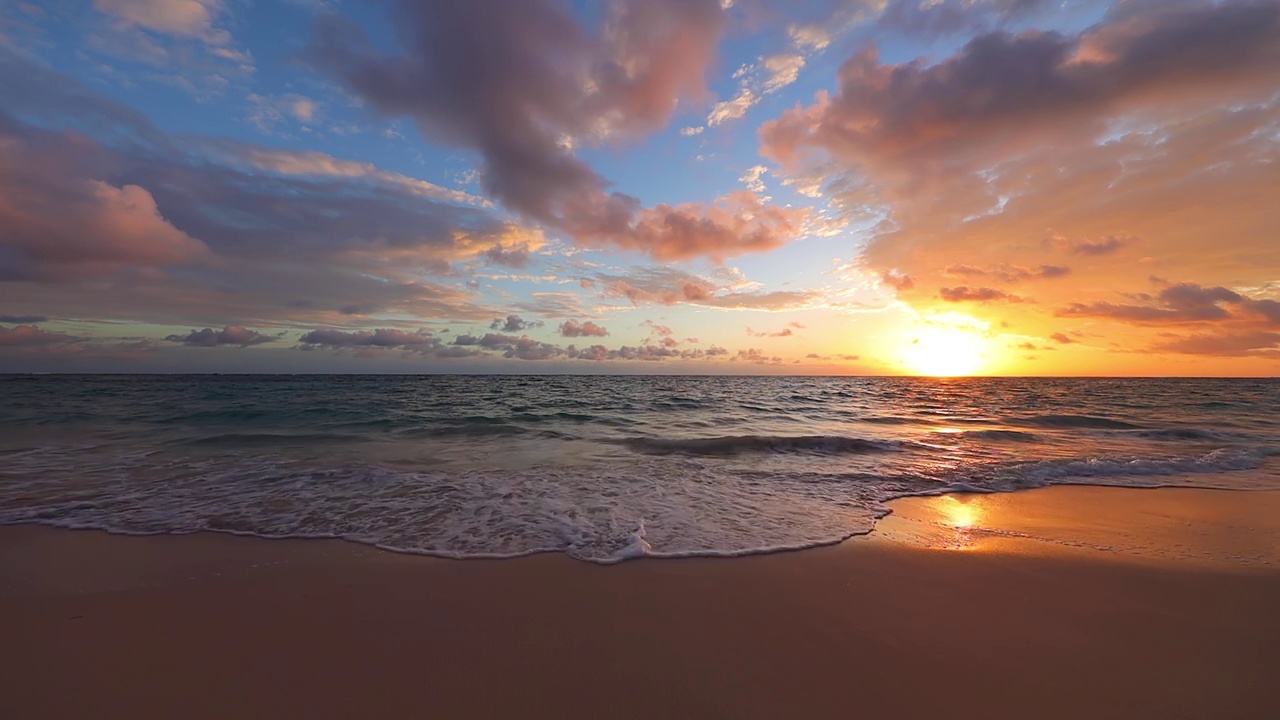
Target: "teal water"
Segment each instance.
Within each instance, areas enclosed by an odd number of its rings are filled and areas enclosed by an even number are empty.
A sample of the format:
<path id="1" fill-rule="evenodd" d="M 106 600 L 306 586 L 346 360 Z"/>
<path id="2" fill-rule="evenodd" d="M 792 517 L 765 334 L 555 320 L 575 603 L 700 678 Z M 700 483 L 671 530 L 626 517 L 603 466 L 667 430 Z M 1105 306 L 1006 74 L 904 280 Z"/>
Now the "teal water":
<path id="1" fill-rule="evenodd" d="M 399 376 L 9 376 L 0 378 L 0 523 L 35 523 L 136 533 L 220 531 L 275 537 L 339 537 L 399 550 L 457 557 L 504 556 L 553 551 L 604 563 L 635 556 L 735 555 L 834 542 L 870 530 L 892 497 L 957 491 L 999 493 L 1068 482 L 1143 487 L 1173 485 L 1241 490 L 1280 489 L 1280 382 L 1271 380 L 784 378 L 747 377 Z"/>

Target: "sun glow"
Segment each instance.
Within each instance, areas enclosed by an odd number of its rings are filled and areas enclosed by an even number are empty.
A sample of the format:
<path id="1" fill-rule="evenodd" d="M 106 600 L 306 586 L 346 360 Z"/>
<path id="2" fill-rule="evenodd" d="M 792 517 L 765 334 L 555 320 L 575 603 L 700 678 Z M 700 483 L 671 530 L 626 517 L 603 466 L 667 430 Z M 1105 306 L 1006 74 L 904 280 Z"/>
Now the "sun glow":
<path id="1" fill-rule="evenodd" d="M 961 500 L 949 495 L 943 497 L 940 503 L 940 508 L 944 514 L 946 523 L 959 530 L 967 530 L 973 527 L 978 522 L 979 508 L 966 500 Z"/>
<path id="2" fill-rule="evenodd" d="M 911 370 L 922 375 L 937 376 L 962 376 L 976 374 L 987 364 L 987 344 L 981 336 L 972 330 L 951 326 L 928 326 L 915 333 L 903 354 L 903 362 Z"/>

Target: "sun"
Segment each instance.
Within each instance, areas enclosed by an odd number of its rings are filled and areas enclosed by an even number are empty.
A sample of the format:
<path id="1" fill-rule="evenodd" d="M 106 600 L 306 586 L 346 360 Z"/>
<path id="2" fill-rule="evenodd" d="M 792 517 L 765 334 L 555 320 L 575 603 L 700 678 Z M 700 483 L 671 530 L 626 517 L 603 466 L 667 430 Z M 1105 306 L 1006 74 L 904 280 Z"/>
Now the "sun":
<path id="1" fill-rule="evenodd" d="M 904 364 L 918 374 L 932 376 L 965 376 L 977 374 L 986 363 L 986 344 L 983 338 L 972 330 L 945 326 L 927 326 L 912 335 L 912 340 L 903 353 Z"/>

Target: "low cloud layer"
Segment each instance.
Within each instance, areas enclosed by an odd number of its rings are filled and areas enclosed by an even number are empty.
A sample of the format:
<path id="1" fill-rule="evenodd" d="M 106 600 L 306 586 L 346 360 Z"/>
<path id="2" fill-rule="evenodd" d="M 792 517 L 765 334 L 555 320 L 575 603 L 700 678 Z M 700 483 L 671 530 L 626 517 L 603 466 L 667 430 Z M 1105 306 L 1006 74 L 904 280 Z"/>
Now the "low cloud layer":
<path id="1" fill-rule="evenodd" d="M 185 335 L 169 335 L 165 339 L 171 342 L 178 342 L 188 346 L 203 347 L 216 347 L 222 345 L 233 345 L 241 347 L 247 347 L 273 341 L 277 339 L 243 327 L 233 326 L 226 326 L 221 330 L 214 330 L 210 328 L 205 328 L 201 330 L 193 330 Z"/>

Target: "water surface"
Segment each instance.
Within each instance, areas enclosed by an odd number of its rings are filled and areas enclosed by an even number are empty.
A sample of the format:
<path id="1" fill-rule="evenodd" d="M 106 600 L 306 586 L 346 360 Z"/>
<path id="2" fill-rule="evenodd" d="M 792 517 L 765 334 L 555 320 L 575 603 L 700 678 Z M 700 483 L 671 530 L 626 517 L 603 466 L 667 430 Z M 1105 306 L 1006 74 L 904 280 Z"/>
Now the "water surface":
<path id="1" fill-rule="evenodd" d="M 0 378 L 0 523 L 37 523 L 141 534 L 213 530 L 276 537 L 339 537 L 398 550 L 456 557 L 509 556 L 554 550 L 601 563 L 642 555 L 735 555 L 834 542 L 872 529 L 889 498 L 954 491 L 1002 492 L 1069 482 L 1137 487 L 1188 486 L 1240 490 L 1280 488 L 1280 382 L 1272 380 L 1194 379 L 1000 379 L 495 376 L 10 376 Z"/>

